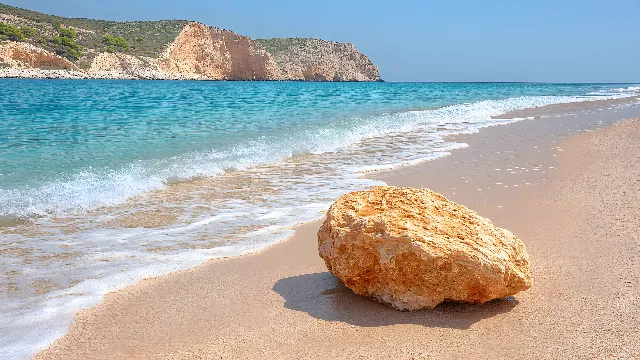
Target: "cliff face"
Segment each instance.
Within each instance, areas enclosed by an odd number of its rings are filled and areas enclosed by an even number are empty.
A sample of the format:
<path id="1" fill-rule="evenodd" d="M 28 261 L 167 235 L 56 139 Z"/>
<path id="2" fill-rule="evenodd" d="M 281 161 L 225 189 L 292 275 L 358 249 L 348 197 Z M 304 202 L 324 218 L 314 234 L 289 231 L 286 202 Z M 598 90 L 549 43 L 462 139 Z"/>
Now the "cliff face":
<path id="1" fill-rule="evenodd" d="M 292 39 L 261 39 L 255 40 L 260 44 L 272 55 L 281 76 L 286 79 L 291 80 L 322 81 L 379 81 L 380 77 L 378 69 L 367 57 L 359 52 L 353 44 L 343 43 L 314 39 L 304 39 L 294 38 Z"/>
<path id="2" fill-rule="evenodd" d="M 165 71 L 172 74 L 181 74 L 192 77 L 202 77 L 208 79 L 248 80 L 261 80 L 278 79 L 277 69 L 270 55 L 250 38 L 239 35 L 231 31 L 218 29 L 197 23 L 192 23 L 185 26 L 174 42 L 168 46 L 159 62 L 161 68 Z"/>
<path id="3" fill-rule="evenodd" d="M 83 19 L 69 19 L 51 16 L 0 4 L 0 22 L 18 29 L 32 28 L 22 40 L 0 35 L 0 77 L 46 77 L 140 79 L 246 80 L 356 81 L 379 81 L 380 77 L 376 66 L 351 44 L 312 39 L 267 39 L 255 40 L 230 31 L 207 26 L 200 23 L 180 21 L 167 21 L 122 23 Z"/>
<path id="4" fill-rule="evenodd" d="M 9 42 L 4 44 L 0 44 L 0 63 L 6 67 L 12 67 L 20 69 L 31 69 L 35 68 L 50 69 L 79 70 L 78 67 L 68 60 L 50 52 L 33 45 L 27 43 L 13 42 Z"/>

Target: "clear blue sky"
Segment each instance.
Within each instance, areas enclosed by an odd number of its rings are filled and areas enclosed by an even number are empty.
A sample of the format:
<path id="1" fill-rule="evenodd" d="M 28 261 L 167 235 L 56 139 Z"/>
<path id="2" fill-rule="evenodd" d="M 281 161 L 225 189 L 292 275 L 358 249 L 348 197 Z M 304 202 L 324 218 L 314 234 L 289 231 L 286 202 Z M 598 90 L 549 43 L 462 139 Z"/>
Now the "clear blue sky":
<path id="1" fill-rule="evenodd" d="M 255 38 L 270 37 L 312 37 L 353 43 L 379 66 L 383 79 L 390 81 L 513 81 L 566 82 L 640 82 L 640 0 L 604 0 L 468 1 L 364 1 L 330 0 L 317 1 L 245 0 L 217 1 L 195 0 L 0 0 L 4 3 L 56 15 L 126 21 L 133 20 L 182 19 L 198 21 Z"/>

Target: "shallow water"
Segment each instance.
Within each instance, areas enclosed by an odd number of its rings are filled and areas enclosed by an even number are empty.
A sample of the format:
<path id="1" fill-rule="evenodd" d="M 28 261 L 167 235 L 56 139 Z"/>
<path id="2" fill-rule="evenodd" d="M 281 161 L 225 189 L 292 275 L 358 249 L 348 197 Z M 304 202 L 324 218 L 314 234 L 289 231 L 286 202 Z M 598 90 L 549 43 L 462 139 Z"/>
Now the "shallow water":
<path id="1" fill-rule="evenodd" d="M 293 224 L 314 220 L 341 194 L 381 183 L 361 177 L 363 172 L 416 163 L 439 157 L 464 144 L 444 142 L 443 135 L 474 132 L 480 128 L 514 120 L 491 120 L 491 116 L 510 111 L 549 104 L 634 95 L 640 88 L 627 85 L 482 84 L 294 83 L 193 82 L 1 80 L 4 95 L 0 100 L 0 268 L 4 275 L 1 282 L 0 351 L 4 358 L 23 358 L 61 334 L 77 309 L 97 303 L 104 293 L 145 277 L 194 266 L 212 257 L 229 256 L 257 250 L 289 236 Z"/>

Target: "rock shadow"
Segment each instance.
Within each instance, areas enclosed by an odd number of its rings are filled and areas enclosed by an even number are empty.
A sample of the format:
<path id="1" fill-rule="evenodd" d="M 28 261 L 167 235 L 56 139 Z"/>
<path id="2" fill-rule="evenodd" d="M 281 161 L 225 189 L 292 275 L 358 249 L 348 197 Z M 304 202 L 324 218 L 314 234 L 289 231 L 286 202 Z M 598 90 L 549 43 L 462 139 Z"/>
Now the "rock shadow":
<path id="1" fill-rule="evenodd" d="M 358 326 L 371 327 L 385 326 L 397 324 L 414 324 L 429 327 L 434 327 L 458 329 L 468 329 L 475 323 L 483 319 L 492 317 L 499 314 L 508 312 L 518 304 L 517 300 L 512 297 L 495 300 L 482 304 L 443 303 L 430 310 L 426 310 L 411 312 L 401 312 L 367 298 L 356 295 L 329 272 L 324 272 L 285 278 L 278 280 L 272 289 L 285 299 L 285 308 L 305 312 L 315 318 L 330 321 L 339 321 Z"/>

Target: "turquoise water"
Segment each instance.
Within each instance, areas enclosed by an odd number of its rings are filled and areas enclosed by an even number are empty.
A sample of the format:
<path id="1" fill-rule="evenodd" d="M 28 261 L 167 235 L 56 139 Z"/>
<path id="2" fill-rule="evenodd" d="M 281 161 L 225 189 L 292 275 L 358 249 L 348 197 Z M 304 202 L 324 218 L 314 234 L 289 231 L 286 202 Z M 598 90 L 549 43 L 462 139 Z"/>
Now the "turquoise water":
<path id="1" fill-rule="evenodd" d="M 572 96 L 583 95 L 621 86 L 594 84 L 443 83 L 309 83 L 175 82 L 169 81 L 153 82 L 81 80 L 60 81 L 8 79 L 0 81 L 4 94 L 0 101 L 0 215 L 58 214 L 114 203 L 113 195 L 118 196 L 118 201 L 159 186 L 158 182 L 219 174 L 227 170 L 278 160 L 294 154 L 321 152 L 349 144 L 349 139 L 339 138 L 376 115 L 494 99 L 541 96 Z M 72 186 L 79 175 L 105 181 L 93 191 L 104 191 L 110 199 L 102 199 L 98 196 L 71 204 L 58 203 L 42 198 L 50 186 Z M 145 178 L 153 177 L 153 183 L 138 184 L 137 188 L 113 193 L 113 186 L 122 186 L 115 171 L 123 176 L 132 175 L 132 180 L 145 182 Z M 205 155 L 192 162 L 183 157 Z"/>
<path id="2" fill-rule="evenodd" d="M 603 84 L 439 83 L 352 83 L 39 80 L 0 79 L 3 92 L 0 102 L 0 268 L 3 274 L 0 296 L 0 358 L 23 358 L 62 334 L 77 309 L 97 303 L 104 293 L 146 277 L 197 265 L 207 259 L 255 251 L 289 236 L 295 223 L 316 220 L 339 195 L 380 183 L 361 176 L 363 172 L 417 163 L 442 156 L 463 145 L 444 141 L 445 134 L 476 132 L 481 127 L 512 121 L 490 119 L 505 112 L 550 104 L 629 96 L 640 92 L 640 86 Z"/>

